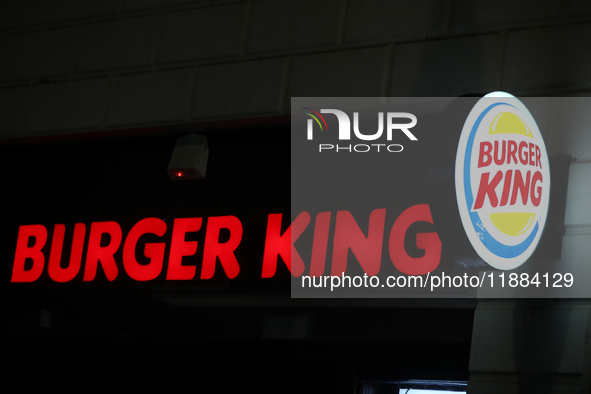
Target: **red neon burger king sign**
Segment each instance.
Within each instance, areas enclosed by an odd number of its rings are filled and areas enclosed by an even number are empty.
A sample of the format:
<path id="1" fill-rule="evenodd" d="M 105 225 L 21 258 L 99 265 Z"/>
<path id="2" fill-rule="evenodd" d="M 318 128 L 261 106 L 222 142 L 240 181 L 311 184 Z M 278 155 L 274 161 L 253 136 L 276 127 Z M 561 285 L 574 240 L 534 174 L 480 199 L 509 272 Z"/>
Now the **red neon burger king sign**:
<path id="1" fill-rule="evenodd" d="M 150 217 L 139 220 L 127 231 L 116 221 L 91 222 L 88 226 L 84 223 L 75 223 L 70 236 L 66 234 L 66 225 L 57 223 L 52 228 L 41 224 L 19 225 L 11 279 L 12 283 L 35 282 L 46 274 L 52 281 L 62 283 L 73 281 L 81 276 L 83 282 L 95 281 L 100 270 L 108 281 L 116 280 L 123 272 L 134 281 L 151 281 L 163 276 L 166 281 L 177 280 L 211 279 L 220 267 L 228 279 L 235 279 L 242 269 L 237 253 L 245 232 L 242 221 L 236 215 L 223 216 L 177 218 L 168 222 L 160 218 Z M 406 234 L 412 224 L 420 221 L 433 222 L 428 204 L 418 204 L 407 208 L 398 216 L 387 235 L 385 227 L 386 209 L 374 209 L 369 217 L 370 234 L 366 237 L 349 211 L 337 211 L 334 227 L 334 250 L 331 270 L 335 274 L 346 270 L 348 249 L 353 250 L 366 272 L 375 275 L 380 270 L 382 242 L 387 242 L 390 257 L 395 266 L 403 273 L 424 274 L 436 268 L 440 262 L 441 243 L 436 233 L 419 233 L 415 244 L 426 251 L 424 257 L 416 258 L 408 255 L 403 247 Z M 321 212 L 312 227 L 310 214 L 306 211 L 299 213 L 286 230 L 282 229 L 282 213 L 268 213 L 261 258 L 261 278 L 275 277 L 280 258 L 294 277 L 301 277 L 307 265 L 299 254 L 294 244 L 305 230 L 314 231 L 315 252 L 309 261 L 311 275 L 323 275 L 325 268 L 326 253 L 320 253 L 327 248 L 331 212 Z M 204 232 L 204 241 L 190 240 L 190 234 Z M 223 238 L 219 235 L 223 231 L 229 236 Z M 143 263 L 137 260 L 140 255 L 144 256 Z M 202 256 L 199 262 L 196 255 Z M 148 243 L 146 236 L 151 237 Z"/>
<path id="2" fill-rule="evenodd" d="M 496 269 L 507 270 L 519 267 L 532 255 L 540 240 L 548 215 L 550 188 L 550 172 L 548 156 L 541 133 L 534 119 L 526 107 L 515 97 L 507 93 L 493 92 L 480 99 L 472 109 L 465 122 L 460 137 L 455 162 L 455 189 L 460 218 L 467 236 L 476 253 L 488 264 Z"/>

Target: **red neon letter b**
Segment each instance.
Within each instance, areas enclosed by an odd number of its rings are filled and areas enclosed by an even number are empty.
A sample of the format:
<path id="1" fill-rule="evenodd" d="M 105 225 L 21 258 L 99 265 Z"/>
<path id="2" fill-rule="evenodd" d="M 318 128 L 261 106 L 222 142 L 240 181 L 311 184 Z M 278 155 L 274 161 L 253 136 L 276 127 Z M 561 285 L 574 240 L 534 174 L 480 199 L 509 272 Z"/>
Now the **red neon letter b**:
<path id="1" fill-rule="evenodd" d="M 45 261 L 45 257 L 41 250 L 45 245 L 47 238 L 47 229 L 42 225 L 25 225 L 19 227 L 19 232 L 18 236 L 12 275 L 11 282 L 32 282 L 37 280 L 41 275 Z M 25 262 L 27 258 L 32 259 L 33 265 L 29 270 L 25 270 Z M 35 240 L 35 244 L 30 247 L 28 245 L 29 240 L 32 236 Z"/>

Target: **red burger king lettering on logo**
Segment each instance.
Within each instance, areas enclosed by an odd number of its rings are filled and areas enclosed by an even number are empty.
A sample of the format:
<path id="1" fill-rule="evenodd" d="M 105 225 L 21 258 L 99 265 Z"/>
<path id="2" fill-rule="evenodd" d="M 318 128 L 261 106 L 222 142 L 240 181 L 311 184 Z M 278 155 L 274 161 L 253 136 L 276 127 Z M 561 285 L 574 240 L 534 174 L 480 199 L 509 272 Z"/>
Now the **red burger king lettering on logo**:
<path id="1" fill-rule="evenodd" d="M 456 196 L 463 226 L 474 249 L 483 260 L 494 268 L 507 270 L 519 267 L 532 255 L 539 241 L 545 225 L 549 204 L 550 182 L 549 162 L 543 139 L 535 121 L 525 106 L 515 97 L 507 93 L 495 92 L 483 97 L 472 109 L 463 127 L 456 156 L 455 177 Z"/>

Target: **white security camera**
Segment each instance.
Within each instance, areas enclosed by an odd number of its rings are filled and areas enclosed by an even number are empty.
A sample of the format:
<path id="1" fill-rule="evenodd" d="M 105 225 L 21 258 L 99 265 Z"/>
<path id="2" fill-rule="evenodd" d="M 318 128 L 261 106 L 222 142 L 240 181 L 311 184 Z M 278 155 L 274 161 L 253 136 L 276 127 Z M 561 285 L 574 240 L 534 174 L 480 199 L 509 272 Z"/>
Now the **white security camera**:
<path id="1" fill-rule="evenodd" d="M 205 136 L 196 134 L 189 134 L 178 139 L 174 149 L 168 166 L 167 173 L 172 180 L 180 180 L 201 179 L 205 178 L 209 151 L 207 140 Z"/>

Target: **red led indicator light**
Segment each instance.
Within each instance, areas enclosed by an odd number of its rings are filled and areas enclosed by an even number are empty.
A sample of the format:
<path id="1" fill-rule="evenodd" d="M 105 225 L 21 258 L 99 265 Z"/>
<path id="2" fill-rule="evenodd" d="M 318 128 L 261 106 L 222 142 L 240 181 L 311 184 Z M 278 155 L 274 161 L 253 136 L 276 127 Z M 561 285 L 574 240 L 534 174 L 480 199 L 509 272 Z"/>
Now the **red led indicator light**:
<path id="1" fill-rule="evenodd" d="M 177 172 L 174 174 L 178 177 L 182 177 L 183 176 L 183 172 Z"/>

